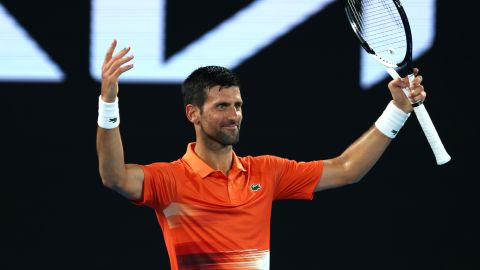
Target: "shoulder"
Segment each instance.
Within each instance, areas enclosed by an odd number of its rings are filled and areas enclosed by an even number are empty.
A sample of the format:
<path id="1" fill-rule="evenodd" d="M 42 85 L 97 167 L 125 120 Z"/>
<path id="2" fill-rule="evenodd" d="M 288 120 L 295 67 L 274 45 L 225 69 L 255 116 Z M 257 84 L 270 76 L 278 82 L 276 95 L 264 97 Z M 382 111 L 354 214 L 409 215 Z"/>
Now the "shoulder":
<path id="1" fill-rule="evenodd" d="M 260 155 L 258 156 L 251 156 L 239 157 L 240 160 L 245 167 L 250 167 L 254 168 L 263 167 L 270 167 L 287 162 L 288 162 L 288 159 L 272 155 Z"/>
<path id="2" fill-rule="evenodd" d="M 181 159 L 179 159 L 174 161 L 168 162 L 156 162 L 144 165 L 142 165 L 143 169 L 152 173 L 168 173 L 184 171 L 188 165 Z"/>
<path id="3" fill-rule="evenodd" d="M 237 157 L 243 162 L 243 161 L 248 162 L 264 162 L 273 159 L 278 158 L 280 158 L 272 155 L 260 155 L 258 156 L 249 156 L 239 157 L 241 156 Z"/>
<path id="4" fill-rule="evenodd" d="M 261 155 L 259 156 L 249 156 L 242 158 L 242 163 L 246 163 L 251 166 L 251 168 L 267 169 L 274 170 L 294 169 L 298 168 L 301 169 L 305 169 L 311 167 L 319 167 L 317 166 L 323 167 L 323 160 L 303 161 L 299 161 L 287 158 L 277 156 L 273 155 Z"/>

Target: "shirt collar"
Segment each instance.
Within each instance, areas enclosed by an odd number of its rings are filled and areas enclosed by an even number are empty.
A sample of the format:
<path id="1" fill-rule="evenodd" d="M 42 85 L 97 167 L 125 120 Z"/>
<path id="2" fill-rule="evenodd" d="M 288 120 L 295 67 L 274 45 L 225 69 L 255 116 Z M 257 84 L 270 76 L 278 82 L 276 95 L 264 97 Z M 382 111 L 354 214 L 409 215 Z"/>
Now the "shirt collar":
<path id="1" fill-rule="evenodd" d="M 196 174 L 197 173 L 203 178 L 207 177 L 207 176 L 216 171 L 203 161 L 194 151 L 196 143 L 189 143 L 186 152 L 183 157 L 183 161 L 184 159 Z M 232 150 L 232 156 L 233 158 L 231 170 L 240 171 L 246 172 L 246 170 L 236 154 Z"/>

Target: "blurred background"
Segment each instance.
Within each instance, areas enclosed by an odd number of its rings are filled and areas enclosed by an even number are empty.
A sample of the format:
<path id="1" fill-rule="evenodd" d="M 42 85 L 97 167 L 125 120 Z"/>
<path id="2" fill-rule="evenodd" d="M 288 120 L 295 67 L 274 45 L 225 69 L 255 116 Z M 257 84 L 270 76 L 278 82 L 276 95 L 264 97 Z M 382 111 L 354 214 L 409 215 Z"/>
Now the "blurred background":
<path id="1" fill-rule="evenodd" d="M 160 228 L 151 209 L 135 206 L 116 193 L 102 186 L 98 171 L 95 143 L 100 67 L 105 52 L 113 38 L 119 39 L 119 46 L 132 46 L 135 68 L 121 79 L 120 91 L 121 129 L 127 162 L 145 164 L 157 161 L 172 161 L 182 156 L 188 142 L 194 141 L 194 130 L 185 118 L 179 83 L 198 66 L 215 64 L 227 66 L 239 74 L 245 103 L 241 140 L 235 149 L 238 155 L 272 154 L 301 161 L 331 158 L 339 154 L 374 123 L 390 99 L 385 71 L 364 56 L 346 19 L 341 1 L 313 0 L 211 0 L 201 1 L 167 0 L 116 1 L 110 0 L 70 1 L 51 0 L 37 1 L 1 0 L 0 5 L 0 104 L 3 213 L 0 269 L 169 269 L 169 262 Z M 477 238 L 478 190 L 477 152 L 478 82 L 474 72 L 479 58 L 476 49 L 478 29 L 468 23 L 474 9 L 460 6 L 456 1 L 403 0 L 414 32 L 415 66 L 419 67 L 428 95 L 426 106 L 453 161 L 438 167 L 416 119 L 412 116 L 379 162 L 357 185 L 316 193 L 313 201 L 274 201 L 271 232 L 271 269 L 473 269 L 479 251 Z"/>

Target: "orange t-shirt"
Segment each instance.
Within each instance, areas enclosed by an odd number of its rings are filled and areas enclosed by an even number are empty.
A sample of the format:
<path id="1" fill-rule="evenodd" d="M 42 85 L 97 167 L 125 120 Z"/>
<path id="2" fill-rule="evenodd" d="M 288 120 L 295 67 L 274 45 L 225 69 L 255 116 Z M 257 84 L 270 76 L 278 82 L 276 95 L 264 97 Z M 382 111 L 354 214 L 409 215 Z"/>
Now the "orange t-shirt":
<path id="1" fill-rule="evenodd" d="M 172 162 L 159 162 L 144 166 L 144 177 L 143 198 L 135 203 L 153 208 L 162 229 L 172 270 L 209 269 L 269 269 L 270 219 L 273 200 L 286 199 L 312 199 L 314 190 L 321 176 L 323 168 L 323 161 L 298 162 L 273 156 L 237 157 L 234 152 L 232 166 L 227 175 L 213 169 L 198 157 L 194 151 L 195 143 L 190 143 L 187 148 L 187 152 L 182 158 Z"/>

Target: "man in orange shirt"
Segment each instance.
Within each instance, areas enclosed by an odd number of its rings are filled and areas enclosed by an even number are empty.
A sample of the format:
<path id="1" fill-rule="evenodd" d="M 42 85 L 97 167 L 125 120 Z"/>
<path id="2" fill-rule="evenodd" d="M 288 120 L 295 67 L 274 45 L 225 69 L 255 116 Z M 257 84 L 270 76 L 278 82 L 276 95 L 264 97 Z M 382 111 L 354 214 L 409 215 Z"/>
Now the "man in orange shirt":
<path id="1" fill-rule="evenodd" d="M 421 83 L 422 77 L 416 76 L 408 99 L 400 89 L 408 85 L 408 78 L 391 81 L 388 86 L 393 99 L 376 123 L 339 156 L 331 159 L 308 162 L 299 162 L 273 156 L 239 157 L 234 153 L 232 146 L 238 142 L 242 118 L 242 101 L 238 79 L 235 74 L 226 68 L 215 66 L 202 67 L 194 71 L 184 82 L 182 88 L 187 119 L 195 126 L 196 142 L 188 145 L 184 157 L 172 162 L 159 162 L 147 165 L 125 164 L 122 144 L 118 127 L 120 119 L 117 96 L 119 76 L 133 67 L 129 62 L 134 56 L 126 56 L 129 51 L 128 47 L 113 55 L 116 45 L 114 40 L 106 55 L 102 70 L 102 84 L 99 106 L 97 141 L 100 174 L 104 184 L 118 192 L 136 204 L 153 207 L 163 232 L 172 269 L 269 269 L 270 218 L 272 201 L 282 199 L 312 199 L 313 192 L 354 183 L 360 180 L 376 162 L 407 119 L 412 109 L 411 102 L 423 102 L 426 95 Z"/>

